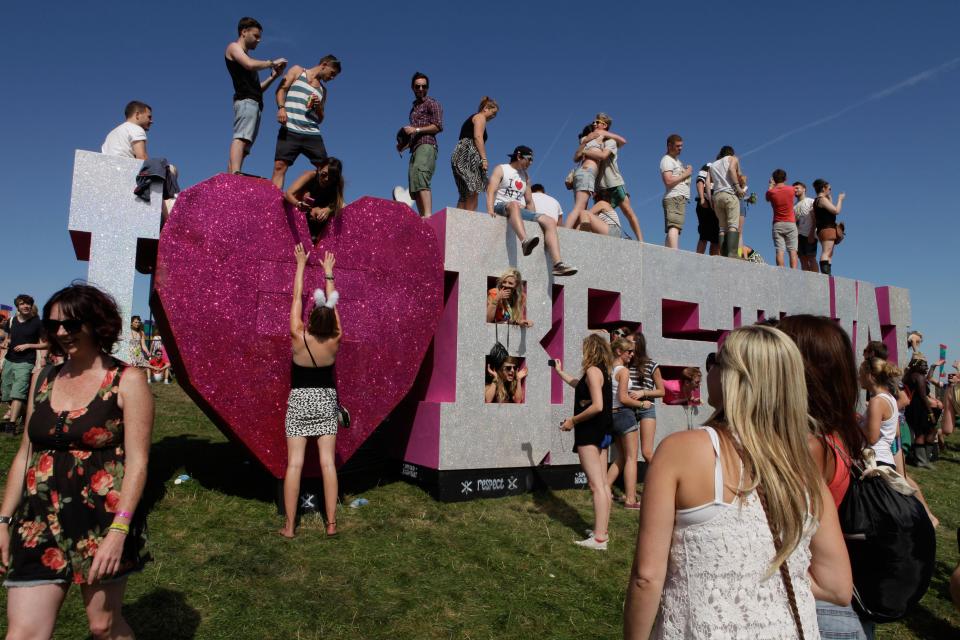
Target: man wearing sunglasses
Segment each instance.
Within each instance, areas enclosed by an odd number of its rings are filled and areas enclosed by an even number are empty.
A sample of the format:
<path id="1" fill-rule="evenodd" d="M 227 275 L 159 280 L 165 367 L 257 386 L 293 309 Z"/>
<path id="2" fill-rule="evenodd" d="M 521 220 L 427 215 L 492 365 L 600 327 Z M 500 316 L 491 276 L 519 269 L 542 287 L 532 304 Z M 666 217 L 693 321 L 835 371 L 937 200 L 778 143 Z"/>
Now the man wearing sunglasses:
<path id="1" fill-rule="evenodd" d="M 11 337 L 5 358 L 0 385 L 0 401 L 9 403 L 10 408 L 8 421 L 2 424 L 4 432 L 16 434 L 18 430 L 18 423 L 27 399 L 32 373 L 39 370 L 38 352 L 46 349 L 49 345 L 41 339 L 41 320 L 34 312 L 34 300 L 30 295 L 22 294 L 15 298 L 16 313 L 3 325 L 3 331 Z"/>
<path id="2" fill-rule="evenodd" d="M 436 136 L 443 128 L 442 122 L 443 116 L 442 107 L 436 99 L 427 95 L 429 90 L 429 77 L 418 71 L 412 76 L 411 85 L 415 98 L 409 114 L 409 125 L 403 127 L 404 142 L 398 142 L 398 151 L 402 152 L 407 147 L 410 151 L 410 160 L 408 174 L 408 184 L 409 192 L 416 201 L 418 211 L 422 217 L 429 217 L 432 212 L 432 200 L 431 183 L 435 169 L 437 153 L 437 141 Z"/>

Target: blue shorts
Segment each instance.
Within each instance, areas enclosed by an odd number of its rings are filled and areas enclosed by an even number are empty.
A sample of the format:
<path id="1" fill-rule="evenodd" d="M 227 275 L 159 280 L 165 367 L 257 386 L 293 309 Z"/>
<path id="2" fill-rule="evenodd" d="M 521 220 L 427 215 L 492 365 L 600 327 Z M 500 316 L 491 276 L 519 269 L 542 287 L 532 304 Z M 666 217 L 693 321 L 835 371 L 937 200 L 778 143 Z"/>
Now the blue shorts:
<path id="1" fill-rule="evenodd" d="M 521 207 L 520 211 L 522 220 L 534 222 L 540 214 L 534 212 Z M 499 201 L 494 204 L 494 213 L 501 216 L 508 216 L 507 209 L 507 203 L 503 201 Z"/>
<path id="2" fill-rule="evenodd" d="M 651 406 L 646 409 L 636 409 L 635 412 L 636 419 L 638 423 L 644 419 L 656 419 L 656 407 L 655 403 L 651 402 Z"/>
<path id="3" fill-rule="evenodd" d="M 630 408 L 625 407 L 613 410 L 613 434 L 619 437 L 635 431 L 639 428 L 634 412 Z"/>
<path id="4" fill-rule="evenodd" d="M 824 601 L 816 601 L 817 621 L 821 637 L 825 640 L 862 640 L 867 637 L 857 613 L 849 606 L 843 607 Z"/>

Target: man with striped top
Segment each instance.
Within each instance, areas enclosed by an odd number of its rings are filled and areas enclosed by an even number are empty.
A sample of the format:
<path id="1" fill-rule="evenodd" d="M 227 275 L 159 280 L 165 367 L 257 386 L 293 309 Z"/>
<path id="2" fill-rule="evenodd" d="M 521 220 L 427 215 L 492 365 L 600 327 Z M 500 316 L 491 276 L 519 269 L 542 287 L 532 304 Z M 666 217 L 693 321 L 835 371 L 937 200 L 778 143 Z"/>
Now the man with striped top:
<path id="1" fill-rule="evenodd" d="M 328 157 L 319 128 L 323 120 L 327 94 L 326 83 L 332 80 L 340 73 L 341 65 L 338 59 L 330 54 L 321 59 L 317 65 L 309 69 L 295 65 L 288 71 L 275 93 L 278 107 L 278 121 L 281 125 L 278 134 L 272 182 L 282 191 L 286 172 L 300 154 L 304 154 L 313 165 L 318 166 Z"/>

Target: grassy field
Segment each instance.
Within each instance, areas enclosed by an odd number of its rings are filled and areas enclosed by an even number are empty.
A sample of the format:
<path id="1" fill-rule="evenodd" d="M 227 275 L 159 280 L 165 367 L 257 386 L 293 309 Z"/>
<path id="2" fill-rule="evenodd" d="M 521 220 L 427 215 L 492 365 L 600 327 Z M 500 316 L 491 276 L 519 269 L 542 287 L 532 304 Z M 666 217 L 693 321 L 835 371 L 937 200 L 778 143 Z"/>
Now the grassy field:
<path id="1" fill-rule="evenodd" d="M 388 481 L 362 491 L 370 506 L 339 511 L 340 537 L 327 540 L 320 522 L 313 516 L 304 519 L 298 538 L 288 541 L 275 535 L 280 523 L 273 502 L 277 485 L 220 434 L 177 386 L 154 385 L 158 408 L 147 500 L 150 505 L 150 548 L 155 560 L 129 582 L 124 612 L 141 639 L 359 639 L 620 638 L 622 603 L 636 535 L 637 514 L 617 508 L 612 516 L 610 551 L 604 554 L 580 549 L 571 544 L 587 526 L 592 512 L 587 491 L 543 492 L 519 497 L 455 504 L 438 504 L 421 490 L 399 481 Z M 949 450 L 933 472 L 914 472 L 941 521 L 937 569 L 932 586 L 916 612 L 906 621 L 880 627 L 878 638 L 960 638 L 960 615 L 950 604 L 946 581 L 959 560 L 955 533 L 960 521 L 960 452 Z M 73 589 L 63 607 L 55 637 L 69 639 L 88 637 L 79 591 Z M 0 439 L 0 458 L 5 469 L 17 443 L 11 437 Z M 172 480 L 181 473 L 191 474 L 192 480 L 177 486 Z"/>

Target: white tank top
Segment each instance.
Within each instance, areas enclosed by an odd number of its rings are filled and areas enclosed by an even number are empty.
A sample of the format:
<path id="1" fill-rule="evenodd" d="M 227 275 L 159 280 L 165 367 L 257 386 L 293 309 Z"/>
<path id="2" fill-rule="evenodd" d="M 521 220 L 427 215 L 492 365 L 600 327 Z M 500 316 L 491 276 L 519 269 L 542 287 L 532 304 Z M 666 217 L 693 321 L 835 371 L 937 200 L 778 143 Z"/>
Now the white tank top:
<path id="1" fill-rule="evenodd" d="M 495 202 L 507 202 L 516 201 L 522 204 L 525 202 L 525 191 L 528 180 L 526 173 L 521 173 L 509 164 L 500 165 L 503 175 L 495 197 Z"/>
<path id="2" fill-rule="evenodd" d="M 716 455 L 714 501 L 698 507 L 677 511 L 660 609 L 652 638 L 797 638 L 796 629 L 780 571 L 764 579 L 768 564 L 775 554 L 771 533 L 756 491 L 733 504 L 723 503 L 723 475 L 718 436 L 712 428 L 706 427 Z M 808 576 L 810 560 L 809 541 L 816 527 L 811 522 L 798 546 L 787 560 L 805 638 L 819 638 L 815 604 Z"/>
<path id="3" fill-rule="evenodd" d="M 712 182 L 712 193 L 715 194 L 722 192 L 736 193 L 729 179 L 729 171 L 730 159 L 734 156 L 725 156 L 719 160 L 712 162 L 709 169 Z"/>
<path id="4" fill-rule="evenodd" d="M 882 397 L 890 404 L 891 410 L 891 417 L 881 422 L 880 431 L 880 437 L 878 441 L 870 445 L 874 450 L 876 454 L 876 460 L 879 462 L 884 462 L 891 465 L 895 465 L 892 447 L 896 438 L 899 425 L 899 415 L 896 401 L 890 394 L 884 393 L 880 393 L 876 397 Z"/>
<path id="5" fill-rule="evenodd" d="M 618 398 L 618 392 L 619 384 L 617 378 L 618 371 L 625 368 L 623 365 L 619 365 L 614 368 L 611 377 L 612 401 L 612 408 L 616 409 L 624 407 L 622 403 Z M 632 389 L 632 382 L 629 381 L 629 375 L 628 377 L 628 391 Z"/>

